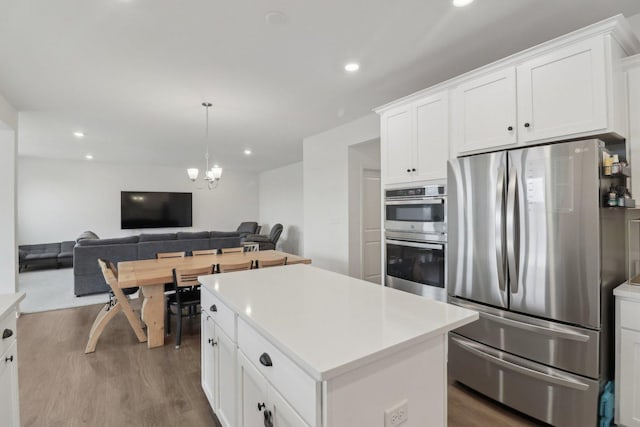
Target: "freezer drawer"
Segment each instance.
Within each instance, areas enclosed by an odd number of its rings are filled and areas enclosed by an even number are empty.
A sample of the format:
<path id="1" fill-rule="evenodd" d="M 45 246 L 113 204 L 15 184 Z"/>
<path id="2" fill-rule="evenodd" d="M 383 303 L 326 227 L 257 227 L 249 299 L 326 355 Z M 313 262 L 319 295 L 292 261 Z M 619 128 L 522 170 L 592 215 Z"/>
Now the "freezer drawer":
<path id="1" fill-rule="evenodd" d="M 558 427 L 573 427 L 596 426 L 599 389 L 598 381 L 585 378 L 554 369 L 505 353 L 464 338 L 454 333 L 449 333 L 448 376 L 504 404 L 540 420 Z"/>
<path id="2" fill-rule="evenodd" d="M 599 350 L 600 332 L 533 318 L 451 298 L 450 303 L 481 312 L 479 320 L 455 330 L 456 333 L 500 350 L 580 375 L 593 378 L 600 378 Z"/>

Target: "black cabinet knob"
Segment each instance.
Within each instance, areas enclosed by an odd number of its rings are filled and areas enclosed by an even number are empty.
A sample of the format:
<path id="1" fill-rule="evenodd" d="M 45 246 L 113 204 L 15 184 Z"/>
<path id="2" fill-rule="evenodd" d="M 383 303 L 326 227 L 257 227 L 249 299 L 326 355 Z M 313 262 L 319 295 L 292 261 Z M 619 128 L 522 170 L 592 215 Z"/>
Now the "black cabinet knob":
<path id="1" fill-rule="evenodd" d="M 270 357 L 267 353 L 263 353 L 260 357 L 259 359 L 260 363 L 264 366 L 269 367 L 274 366 Z"/>
<path id="2" fill-rule="evenodd" d="M 213 312 L 217 312 L 217 307 L 214 303 L 212 306 L 211 304 L 210 311 Z"/>
<path id="3" fill-rule="evenodd" d="M 14 356 L 12 355 L 10 356 L 5 358 L 5 362 L 13 362 L 14 358 Z"/>
<path id="4" fill-rule="evenodd" d="M 258 406 L 258 411 L 262 411 L 266 406 L 266 404 L 264 403 L 258 403 L 257 408 Z"/>
<path id="5" fill-rule="evenodd" d="M 218 341 L 216 341 L 212 340 L 212 346 L 214 346 L 218 345 Z"/>
<path id="6" fill-rule="evenodd" d="M 529 124 L 528 122 L 524 124 L 525 129 L 526 128 L 529 128 L 530 126 L 530 122 Z"/>
<path id="7" fill-rule="evenodd" d="M 409 169 L 407 169 L 407 173 L 410 173 L 412 171 Z"/>
<path id="8" fill-rule="evenodd" d="M 414 168 L 412 168 L 412 172 L 416 172 L 416 169 Z"/>
<path id="9" fill-rule="evenodd" d="M 212 338 L 209 338 L 208 341 L 209 344 L 212 344 L 213 340 Z"/>
<path id="10" fill-rule="evenodd" d="M 13 335 L 13 331 L 10 329 L 4 329 L 2 336 L 2 339 L 6 339 L 12 336 Z"/>
<path id="11" fill-rule="evenodd" d="M 513 126 L 509 126 L 508 129 L 508 131 L 513 131 Z"/>

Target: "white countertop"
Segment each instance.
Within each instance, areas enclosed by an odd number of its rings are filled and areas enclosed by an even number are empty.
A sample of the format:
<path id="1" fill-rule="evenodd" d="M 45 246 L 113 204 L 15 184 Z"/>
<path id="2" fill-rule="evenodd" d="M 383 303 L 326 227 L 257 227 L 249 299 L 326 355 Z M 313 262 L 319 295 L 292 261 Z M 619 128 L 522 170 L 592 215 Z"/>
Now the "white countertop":
<path id="1" fill-rule="evenodd" d="M 619 286 L 614 289 L 614 295 L 617 296 L 633 299 L 640 301 L 640 286 L 636 285 L 631 285 L 626 282 Z"/>
<path id="2" fill-rule="evenodd" d="M 21 301 L 25 296 L 24 291 L 19 293 L 5 294 L 0 294 L 0 317 L 4 316 L 8 310 Z"/>
<path id="3" fill-rule="evenodd" d="M 287 266 L 205 276 L 198 278 L 204 286 L 215 293 L 218 297 L 317 380 L 325 380 L 421 342 L 478 319 L 477 312 L 363 281 L 308 265 Z"/>

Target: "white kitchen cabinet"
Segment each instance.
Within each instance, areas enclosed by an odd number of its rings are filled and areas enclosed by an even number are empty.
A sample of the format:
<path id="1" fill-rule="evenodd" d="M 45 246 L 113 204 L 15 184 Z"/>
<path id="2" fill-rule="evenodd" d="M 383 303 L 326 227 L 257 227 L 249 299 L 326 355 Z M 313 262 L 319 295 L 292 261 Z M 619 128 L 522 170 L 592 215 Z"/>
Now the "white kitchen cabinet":
<path id="1" fill-rule="evenodd" d="M 624 284 L 613 290 L 616 297 L 616 364 L 615 383 L 616 389 L 615 420 L 618 425 L 629 427 L 640 427 L 640 287 Z"/>
<path id="2" fill-rule="evenodd" d="M 524 143 L 534 142 L 547 139 L 594 131 L 606 131 L 608 126 L 607 79 L 607 58 L 605 54 L 605 38 L 600 36 L 549 52 L 525 62 L 517 68 L 518 106 L 518 130 L 519 140 Z"/>
<path id="3" fill-rule="evenodd" d="M 462 83 L 454 89 L 452 116 L 454 155 L 459 155 L 483 152 L 526 144 L 550 142 L 609 133 L 624 137 L 627 132 L 623 117 L 626 106 L 623 76 L 619 69 L 619 59 L 625 55 L 617 41 L 610 36 L 601 34 L 593 37 L 553 48 L 547 46 L 538 52 L 534 50 L 520 60 L 491 72 L 479 71 L 478 76 Z"/>
<path id="4" fill-rule="evenodd" d="M 383 114 L 381 127 L 382 141 L 382 150 L 384 158 L 385 184 L 394 184 L 446 178 L 446 163 L 449 154 L 448 101 L 448 91 L 443 91 L 397 107 Z"/>
<path id="5" fill-rule="evenodd" d="M 203 293 L 202 303 L 201 328 L 201 377 L 202 387 L 212 409 L 223 427 L 235 427 L 236 410 L 235 406 L 236 374 L 236 358 L 237 348 L 234 340 L 227 335 L 219 322 L 224 323 L 226 318 L 225 312 L 231 312 L 209 293 Z"/>
<path id="6" fill-rule="evenodd" d="M 18 375 L 17 330 L 17 305 L 24 297 L 24 293 L 18 294 L 0 295 L 0 332 L 2 335 L 0 342 L 0 417 L 2 420 L 1 425 L 9 427 L 20 427 Z"/>
<path id="7" fill-rule="evenodd" d="M 241 418 L 239 423 L 240 427 L 268 426 L 281 427 L 309 427 L 304 421 L 278 392 L 274 388 L 253 364 L 240 353 L 238 361 L 240 383 L 238 402 L 239 400 Z"/>
<path id="8" fill-rule="evenodd" d="M 454 145 L 458 153 L 477 152 L 498 148 L 503 148 L 517 144 L 516 87 L 516 71 L 514 67 L 507 67 L 489 74 L 481 76 L 458 86 L 453 93 L 453 100 L 452 121 Z"/>

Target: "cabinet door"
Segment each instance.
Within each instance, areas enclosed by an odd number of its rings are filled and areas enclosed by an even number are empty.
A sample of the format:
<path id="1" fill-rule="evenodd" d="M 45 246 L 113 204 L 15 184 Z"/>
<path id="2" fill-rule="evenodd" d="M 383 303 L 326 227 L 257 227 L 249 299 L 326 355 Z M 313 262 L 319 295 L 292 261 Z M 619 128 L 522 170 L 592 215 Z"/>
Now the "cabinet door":
<path id="1" fill-rule="evenodd" d="M 217 375 L 216 371 L 218 366 L 216 349 L 213 344 L 215 340 L 215 325 L 212 319 L 203 312 L 201 318 L 201 379 L 202 387 L 212 409 L 215 411 L 218 405 L 217 398 Z"/>
<path id="2" fill-rule="evenodd" d="M 416 167 L 415 180 L 446 179 L 446 167 L 449 156 L 449 129 L 448 92 L 446 91 L 417 102 L 414 109 L 415 119 L 416 149 Z"/>
<path id="3" fill-rule="evenodd" d="M 218 395 L 218 406 L 215 412 L 222 426 L 227 427 L 231 427 L 235 426 L 236 378 L 236 347 L 233 341 L 219 328 L 216 329 L 217 355 L 218 367 L 217 371 L 218 375 L 218 383 L 217 387 Z"/>
<path id="4" fill-rule="evenodd" d="M 640 331 L 634 331 L 622 328 L 620 331 L 620 385 L 619 383 L 620 396 L 618 396 L 620 408 L 620 418 L 617 423 L 630 427 L 640 427 Z"/>
<path id="5" fill-rule="evenodd" d="M 578 43 L 552 52 L 523 63 L 517 70 L 518 88 L 518 98 L 519 138 L 521 142 L 531 142 L 554 138 L 567 137 L 581 133 L 607 129 L 606 67 L 604 41 L 602 36 Z"/>
<path id="6" fill-rule="evenodd" d="M 516 99 L 516 93 L 515 68 L 510 67 L 459 85 L 454 91 L 453 100 L 454 104 L 452 120 L 455 125 L 453 129 L 454 145 L 457 154 L 472 152 L 481 152 L 516 144 L 517 140 Z"/>
<path id="7" fill-rule="evenodd" d="M 0 360 L 0 416 L 3 420 L 0 425 L 10 427 L 20 427 L 18 398 L 19 394 L 18 387 L 18 374 L 17 347 L 15 341 Z"/>
<path id="8" fill-rule="evenodd" d="M 384 148 L 382 155 L 385 156 L 386 163 L 385 168 L 385 183 L 398 183 L 411 181 L 412 177 L 411 169 L 415 168 L 413 156 L 414 138 L 412 130 L 412 108 L 410 104 L 384 113 L 382 117 L 382 145 Z"/>
<path id="9" fill-rule="evenodd" d="M 264 411 L 268 402 L 267 399 L 267 381 L 257 369 L 242 355 L 238 353 L 238 399 L 239 409 L 238 414 L 240 418 L 238 424 L 241 427 L 254 427 L 264 425 Z"/>
<path id="10" fill-rule="evenodd" d="M 277 391 L 270 386 L 269 387 L 268 391 L 269 401 L 269 406 L 272 413 L 273 427 L 308 427 L 308 425 L 295 411 Z"/>

